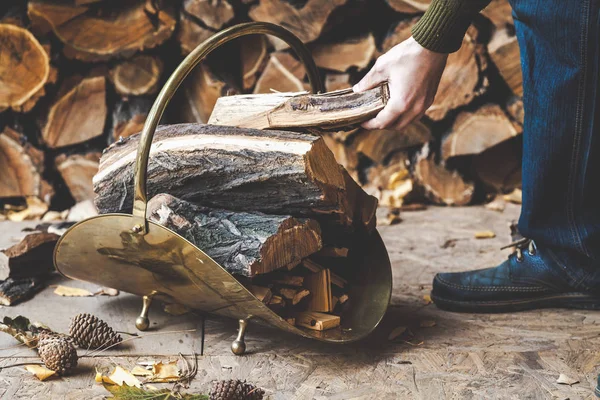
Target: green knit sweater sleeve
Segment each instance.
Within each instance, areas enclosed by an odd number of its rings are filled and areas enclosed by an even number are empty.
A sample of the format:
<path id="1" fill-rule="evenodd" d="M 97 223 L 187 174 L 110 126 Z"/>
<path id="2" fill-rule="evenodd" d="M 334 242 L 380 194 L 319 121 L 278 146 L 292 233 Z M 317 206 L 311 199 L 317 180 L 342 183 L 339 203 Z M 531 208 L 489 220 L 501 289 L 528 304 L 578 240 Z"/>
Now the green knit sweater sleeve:
<path id="1" fill-rule="evenodd" d="M 462 41 L 467 30 L 472 21 L 479 12 L 489 4 L 490 0 L 433 0 L 430 6 L 424 15 L 412 29 L 413 38 L 424 47 L 432 51 L 442 53 L 451 53 L 456 51 L 461 47 Z"/>

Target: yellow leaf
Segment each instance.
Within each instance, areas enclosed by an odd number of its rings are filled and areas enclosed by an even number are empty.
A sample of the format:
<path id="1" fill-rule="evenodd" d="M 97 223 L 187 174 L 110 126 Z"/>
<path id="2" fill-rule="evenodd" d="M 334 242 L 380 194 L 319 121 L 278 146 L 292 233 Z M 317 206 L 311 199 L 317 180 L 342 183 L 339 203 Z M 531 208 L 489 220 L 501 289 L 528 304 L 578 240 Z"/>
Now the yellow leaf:
<path id="1" fill-rule="evenodd" d="M 177 361 L 173 361 L 167 363 L 159 362 L 155 364 L 152 369 L 153 374 L 151 378 L 148 379 L 148 381 L 153 382 L 171 382 L 176 381 L 180 378 L 179 371 L 177 365 Z"/>
<path id="2" fill-rule="evenodd" d="M 43 381 L 56 374 L 56 372 L 46 368 L 40 365 L 28 365 L 24 367 L 27 371 L 33 374 L 41 381 Z"/>
<path id="3" fill-rule="evenodd" d="M 517 204 L 522 204 L 522 192 L 521 190 L 517 188 L 512 192 L 508 194 L 503 196 L 504 200 L 510 202 Z"/>
<path id="4" fill-rule="evenodd" d="M 77 288 L 66 286 L 61 285 L 57 285 L 55 290 L 54 293 L 61 296 L 72 297 L 87 297 L 92 296 L 94 295 L 90 292 L 84 289 Z"/>
<path id="5" fill-rule="evenodd" d="M 108 376 L 102 376 L 102 380 L 106 383 L 115 384 L 121 386 L 125 385 L 130 386 L 141 387 L 141 382 L 133 375 L 128 371 L 119 366 L 116 366 L 113 372 Z"/>
<path id="6" fill-rule="evenodd" d="M 432 302 L 431 296 L 429 295 L 424 295 L 423 298 L 426 304 L 431 304 Z"/>
<path id="7" fill-rule="evenodd" d="M 490 231 L 481 231 L 475 233 L 475 238 L 478 239 L 482 239 L 493 238 L 496 236 L 494 232 Z"/>
<path id="8" fill-rule="evenodd" d="M 153 374 L 153 372 L 140 366 L 135 366 L 131 371 L 132 374 L 136 376 L 152 376 Z"/>

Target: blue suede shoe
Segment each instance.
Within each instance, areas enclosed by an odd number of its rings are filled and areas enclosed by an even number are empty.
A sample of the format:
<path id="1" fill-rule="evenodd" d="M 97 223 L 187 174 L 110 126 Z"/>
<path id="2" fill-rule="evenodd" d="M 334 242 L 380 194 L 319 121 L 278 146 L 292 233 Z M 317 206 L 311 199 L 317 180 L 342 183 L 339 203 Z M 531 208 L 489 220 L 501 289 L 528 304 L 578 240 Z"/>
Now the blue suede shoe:
<path id="1" fill-rule="evenodd" d="M 541 308 L 561 308 L 600 309 L 600 292 L 598 285 L 590 283 L 596 281 L 600 273 L 594 266 L 575 267 L 565 264 L 564 258 L 549 249 L 538 249 L 533 241 L 525 239 L 512 245 L 517 249 L 504 263 L 492 268 L 456 273 L 440 273 L 435 276 L 431 296 L 434 303 L 441 309 L 459 312 L 510 312 Z"/>

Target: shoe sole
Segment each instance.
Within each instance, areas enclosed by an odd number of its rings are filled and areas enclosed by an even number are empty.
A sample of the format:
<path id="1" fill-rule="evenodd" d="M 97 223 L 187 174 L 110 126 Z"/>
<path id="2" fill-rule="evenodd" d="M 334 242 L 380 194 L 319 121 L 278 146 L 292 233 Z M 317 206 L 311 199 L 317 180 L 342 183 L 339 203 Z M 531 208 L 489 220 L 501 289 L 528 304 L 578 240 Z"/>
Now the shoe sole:
<path id="1" fill-rule="evenodd" d="M 545 308 L 562 308 L 592 310 L 600 310 L 600 297 L 590 295 L 583 293 L 565 293 L 565 294 L 549 296 L 532 299 L 499 301 L 460 301 L 452 300 L 437 296 L 432 293 L 431 298 L 438 308 L 448 311 L 457 312 L 482 313 L 500 313 L 522 311 Z"/>

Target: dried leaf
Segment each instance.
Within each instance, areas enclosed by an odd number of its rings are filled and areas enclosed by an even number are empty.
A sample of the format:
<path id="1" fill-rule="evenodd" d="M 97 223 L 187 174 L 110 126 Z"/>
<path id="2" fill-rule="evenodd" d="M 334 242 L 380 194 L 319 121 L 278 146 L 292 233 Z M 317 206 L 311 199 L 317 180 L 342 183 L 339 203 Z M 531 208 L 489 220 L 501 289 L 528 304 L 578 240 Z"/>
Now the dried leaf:
<path id="1" fill-rule="evenodd" d="M 140 388 L 125 386 L 121 386 L 106 384 L 104 384 L 105 389 L 112 394 L 111 398 L 117 400 L 150 399 L 173 400 L 177 399 L 180 400 L 208 400 L 209 396 L 197 394 L 179 393 L 174 394 L 170 389 L 159 389 L 145 390 Z"/>
<path id="2" fill-rule="evenodd" d="M 28 365 L 24 367 L 27 371 L 33 374 L 41 381 L 43 381 L 56 374 L 56 372 L 46 368 L 44 366 L 38 365 Z"/>
<path id="3" fill-rule="evenodd" d="M 182 315 L 187 313 L 191 310 L 189 308 L 183 305 L 174 303 L 170 303 L 172 304 L 166 304 L 164 307 L 164 311 L 169 314 L 174 315 Z"/>
<path id="4" fill-rule="evenodd" d="M 504 200 L 515 204 L 522 204 L 522 191 L 518 188 L 513 190 L 513 192 L 503 196 Z"/>
<path id="5" fill-rule="evenodd" d="M 494 232 L 490 231 L 479 231 L 481 232 L 476 232 L 474 236 L 475 236 L 476 239 L 484 239 L 493 238 L 496 236 Z"/>
<path id="6" fill-rule="evenodd" d="M 503 212 L 505 209 L 505 202 L 497 196 L 494 200 L 489 203 L 485 204 L 485 208 L 489 210 L 500 212 Z"/>
<path id="7" fill-rule="evenodd" d="M 424 295 L 423 298 L 425 302 L 425 304 L 431 304 L 432 302 L 431 296 L 428 294 L 426 295 Z"/>
<path id="8" fill-rule="evenodd" d="M 141 387 L 141 382 L 133 375 L 128 371 L 119 366 L 116 366 L 112 373 L 108 376 L 100 375 L 101 382 L 121 386 L 125 385 L 130 386 Z M 96 381 L 98 381 L 98 372 L 96 376 Z"/>
<path id="9" fill-rule="evenodd" d="M 394 328 L 390 334 L 388 336 L 388 340 L 392 341 L 393 340 L 394 340 L 406 332 L 407 328 L 408 327 L 400 326 L 395 328 Z"/>
<path id="10" fill-rule="evenodd" d="M 40 331 L 44 330 L 52 332 L 50 328 L 43 324 L 38 322 L 31 323 L 30 320 L 22 316 L 18 316 L 13 319 L 9 317 L 4 317 L 0 326 L 0 332 L 4 332 L 12 336 L 17 340 L 29 347 L 32 348 L 37 347 L 38 335 Z"/>
<path id="11" fill-rule="evenodd" d="M 116 296 L 120 294 L 119 290 L 111 288 L 101 288 L 93 295 L 97 295 Z"/>
<path id="12" fill-rule="evenodd" d="M 579 383 L 579 380 L 572 378 L 566 375 L 561 373 L 556 381 L 556 383 L 560 384 L 564 384 L 569 385 L 569 386 L 574 384 Z"/>
<path id="13" fill-rule="evenodd" d="M 139 366 L 135 366 L 131 371 L 132 375 L 137 376 L 152 376 L 153 374 L 153 372 L 152 371 L 138 365 Z"/>
<path id="14" fill-rule="evenodd" d="M 58 285 L 57 285 L 55 290 L 54 293 L 61 296 L 70 297 L 89 297 L 94 295 L 90 292 L 84 289 L 76 288 L 68 286 Z"/>
<path id="15" fill-rule="evenodd" d="M 159 362 L 155 364 L 152 369 L 153 375 L 146 381 L 151 382 L 173 382 L 179 380 L 180 376 L 179 369 L 177 365 L 177 361 L 172 361 L 167 363 Z"/>
<path id="16" fill-rule="evenodd" d="M 436 322 L 433 320 L 422 320 L 419 325 L 423 328 L 427 328 L 432 327 L 436 325 Z"/>

